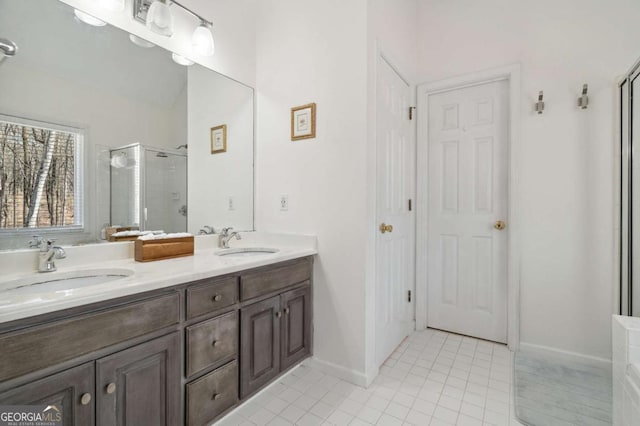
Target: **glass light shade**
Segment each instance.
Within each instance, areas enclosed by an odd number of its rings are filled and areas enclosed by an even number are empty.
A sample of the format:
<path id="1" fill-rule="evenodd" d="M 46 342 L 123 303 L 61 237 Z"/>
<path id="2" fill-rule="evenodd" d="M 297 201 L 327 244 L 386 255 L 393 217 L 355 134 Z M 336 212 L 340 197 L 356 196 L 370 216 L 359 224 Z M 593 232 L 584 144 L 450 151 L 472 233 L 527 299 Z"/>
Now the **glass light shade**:
<path id="1" fill-rule="evenodd" d="M 136 45 L 140 47 L 147 48 L 151 48 L 156 46 L 152 43 L 135 35 L 131 34 L 129 36 L 130 41 Z"/>
<path id="2" fill-rule="evenodd" d="M 204 24 L 202 24 L 194 30 L 192 37 L 192 44 L 194 52 L 202 56 L 211 56 L 214 54 L 215 48 L 213 36 L 211 30 Z"/>
<path id="3" fill-rule="evenodd" d="M 98 27 L 105 26 L 106 22 L 103 21 L 88 14 L 77 9 L 74 9 L 74 13 L 77 19 L 87 24 Z"/>
<path id="4" fill-rule="evenodd" d="M 190 66 L 194 64 L 194 62 L 182 56 L 175 53 L 173 53 L 172 56 L 173 61 L 180 65 L 186 66 Z"/>
<path id="5" fill-rule="evenodd" d="M 99 0 L 99 3 L 102 8 L 113 11 L 118 12 L 120 12 L 124 10 L 125 6 L 125 0 Z"/>
<path id="6" fill-rule="evenodd" d="M 147 14 L 146 23 L 147 28 L 158 34 L 169 37 L 173 36 L 173 16 L 167 4 L 157 0 L 151 4 Z"/>

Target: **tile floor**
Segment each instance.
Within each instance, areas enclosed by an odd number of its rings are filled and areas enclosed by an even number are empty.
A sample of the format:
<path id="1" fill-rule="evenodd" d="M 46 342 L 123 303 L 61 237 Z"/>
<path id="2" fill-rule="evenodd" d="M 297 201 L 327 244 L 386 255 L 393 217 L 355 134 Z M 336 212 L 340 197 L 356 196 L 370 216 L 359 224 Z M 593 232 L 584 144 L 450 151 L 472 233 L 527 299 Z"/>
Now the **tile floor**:
<path id="1" fill-rule="evenodd" d="M 510 426 L 521 425 L 514 417 L 512 390 L 512 353 L 503 345 L 435 330 L 427 330 L 414 333 L 404 341 L 384 364 L 379 375 L 367 390 L 326 374 L 303 364 L 218 422 L 215 426 L 254 426 L 271 425 L 275 426 L 346 425 L 362 426 L 371 425 L 391 426 L 400 425 L 432 426 L 447 425 L 483 425 Z"/>

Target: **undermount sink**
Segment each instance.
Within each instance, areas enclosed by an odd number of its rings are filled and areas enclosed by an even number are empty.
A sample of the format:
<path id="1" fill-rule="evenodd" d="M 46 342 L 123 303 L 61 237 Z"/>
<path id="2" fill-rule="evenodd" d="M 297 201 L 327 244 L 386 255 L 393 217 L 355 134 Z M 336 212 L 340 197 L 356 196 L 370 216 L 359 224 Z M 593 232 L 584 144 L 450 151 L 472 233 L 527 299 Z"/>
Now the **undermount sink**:
<path id="1" fill-rule="evenodd" d="M 100 284 L 124 278 L 133 275 L 134 271 L 127 269 L 99 269 L 95 270 L 86 270 L 65 272 L 41 273 L 34 274 L 17 279 L 0 283 L 0 290 L 4 292 L 8 291 L 17 292 L 23 294 L 67 291 Z"/>
<path id="2" fill-rule="evenodd" d="M 219 256 L 232 257 L 248 257 L 260 255 L 271 254 L 279 252 L 279 250 L 274 248 L 252 247 L 244 247 L 240 248 L 235 248 L 225 249 L 220 251 L 215 254 Z"/>

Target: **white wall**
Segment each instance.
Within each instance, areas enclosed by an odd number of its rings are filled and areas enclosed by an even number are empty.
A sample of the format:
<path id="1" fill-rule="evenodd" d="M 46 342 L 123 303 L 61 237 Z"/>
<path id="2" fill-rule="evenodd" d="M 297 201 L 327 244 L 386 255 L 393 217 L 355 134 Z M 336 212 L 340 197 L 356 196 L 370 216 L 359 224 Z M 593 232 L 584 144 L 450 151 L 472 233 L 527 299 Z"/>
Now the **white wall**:
<path id="1" fill-rule="evenodd" d="M 613 311 L 614 241 L 614 181 L 615 81 L 640 55 L 640 27 L 636 24 L 640 13 L 640 3 L 634 0 L 585 0 L 518 2 L 507 0 L 463 0 L 453 1 L 432 0 L 419 2 L 419 80 L 426 82 L 518 62 L 522 64 L 521 142 L 520 199 L 522 251 L 521 274 L 521 342 L 610 359 L 610 316 Z M 584 112 L 576 107 L 576 100 L 583 83 L 589 83 L 590 108 Z M 532 107 L 539 90 L 545 90 L 546 111 L 542 116 L 533 113 Z"/>
<path id="2" fill-rule="evenodd" d="M 258 2 L 257 45 L 257 188 L 256 228 L 263 231 L 317 234 L 319 252 L 314 269 L 314 352 L 317 359 L 338 365 L 362 378 L 364 372 L 365 330 L 365 261 L 367 180 L 365 163 L 366 153 L 367 88 L 366 79 L 367 54 L 366 25 L 366 1 L 263 0 Z M 317 103 L 317 138 L 294 142 L 290 141 L 290 108 L 311 102 Z M 284 193 L 289 197 L 289 211 L 280 211 L 279 200 Z"/>
<path id="3" fill-rule="evenodd" d="M 238 230 L 253 230 L 254 197 L 253 186 L 254 182 L 253 165 L 254 138 L 253 89 L 198 66 L 193 66 L 189 68 L 188 81 L 188 193 L 188 227 L 189 232 L 196 233 L 206 225 L 213 226 L 217 231 L 222 227 L 231 226 Z M 227 126 L 227 151 L 223 153 L 211 154 L 210 129 L 224 124 Z M 229 210 L 228 198 L 233 197 L 234 210 Z"/>

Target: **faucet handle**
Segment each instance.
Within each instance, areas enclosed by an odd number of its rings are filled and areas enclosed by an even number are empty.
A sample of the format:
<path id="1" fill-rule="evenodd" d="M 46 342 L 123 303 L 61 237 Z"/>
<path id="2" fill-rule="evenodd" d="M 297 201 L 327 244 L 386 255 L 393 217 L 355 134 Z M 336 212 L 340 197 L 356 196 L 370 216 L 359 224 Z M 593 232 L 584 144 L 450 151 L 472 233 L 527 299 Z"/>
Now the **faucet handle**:
<path id="1" fill-rule="evenodd" d="M 228 235 L 228 232 L 233 229 L 235 228 L 231 227 L 225 227 L 223 228 L 222 229 L 221 234 L 224 236 Z"/>
<path id="2" fill-rule="evenodd" d="M 44 240 L 40 235 L 33 235 L 31 240 L 28 243 L 29 247 L 32 248 L 39 248 Z"/>

